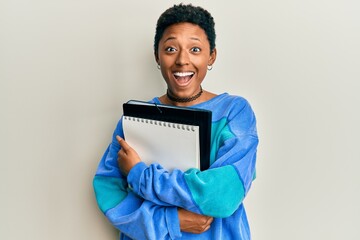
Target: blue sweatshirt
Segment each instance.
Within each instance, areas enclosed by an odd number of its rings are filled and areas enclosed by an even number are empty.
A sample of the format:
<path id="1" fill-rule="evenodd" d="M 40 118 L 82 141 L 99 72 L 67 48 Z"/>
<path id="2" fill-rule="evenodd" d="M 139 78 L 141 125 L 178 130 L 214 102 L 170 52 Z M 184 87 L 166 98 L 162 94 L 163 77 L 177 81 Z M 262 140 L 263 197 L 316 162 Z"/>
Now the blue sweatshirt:
<path id="1" fill-rule="evenodd" d="M 244 207 L 242 203 L 255 177 L 256 154 L 258 142 L 255 116 L 249 104 L 244 98 L 223 93 L 206 102 L 198 104 L 191 107 L 212 111 L 212 123 L 210 169 L 203 171 L 196 169 L 190 169 L 185 172 L 178 170 L 170 172 L 157 164 L 147 165 L 141 162 L 134 166 L 126 177 L 120 174 L 117 162 L 118 153 L 120 146 L 116 139 L 116 134 L 124 138 L 121 118 L 113 134 L 112 141 L 102 158 L 93 181 L 96 198 L 100 209 L 114 226 L 120 230 L 120 239 L 152 239 L 156 240 L 167 239 L 226 239 L 247 240 L 251 239 L 249 226 Z M 214 217 L 214 220 L 209 230 L 201 234 L 193 234 L 180 231 L 177 209 L 179 207 L 197 213 Z M 160 104 L 159 98 L 155 98 L 151 101 Z"/>

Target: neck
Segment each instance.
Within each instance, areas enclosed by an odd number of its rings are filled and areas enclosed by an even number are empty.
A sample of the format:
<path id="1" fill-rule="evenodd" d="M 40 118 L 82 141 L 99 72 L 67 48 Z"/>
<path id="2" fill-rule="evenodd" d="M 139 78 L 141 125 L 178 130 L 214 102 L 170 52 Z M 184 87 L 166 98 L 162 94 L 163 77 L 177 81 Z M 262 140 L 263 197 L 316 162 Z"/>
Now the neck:
<path id="1" fill-rule="evenodd" d="M 167 93 L 166 94 L 168 98 L 169 99 L 174 102 L 181 103 L 188 103 L 193 101 L 197 99 L 202 95 L 203 91 L 201 85 L 200 86 L 200 91 L 196 94 L 190 97 L 183 98 L 177 97 L 175 97 L 173 93 L 172 93 L 170 89 L 167 89 Z"/>

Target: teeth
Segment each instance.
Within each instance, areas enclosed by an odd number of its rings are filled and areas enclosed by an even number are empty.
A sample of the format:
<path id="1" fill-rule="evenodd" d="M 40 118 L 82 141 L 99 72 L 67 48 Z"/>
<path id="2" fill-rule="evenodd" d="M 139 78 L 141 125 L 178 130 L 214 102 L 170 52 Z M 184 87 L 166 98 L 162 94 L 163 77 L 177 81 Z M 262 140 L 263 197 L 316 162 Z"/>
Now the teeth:
<path id="1" fill-rule="evenodd" d="M 193 75 L 193 72 L 175 72 L 174 75 L 178 77 L 184 77 Z"/>

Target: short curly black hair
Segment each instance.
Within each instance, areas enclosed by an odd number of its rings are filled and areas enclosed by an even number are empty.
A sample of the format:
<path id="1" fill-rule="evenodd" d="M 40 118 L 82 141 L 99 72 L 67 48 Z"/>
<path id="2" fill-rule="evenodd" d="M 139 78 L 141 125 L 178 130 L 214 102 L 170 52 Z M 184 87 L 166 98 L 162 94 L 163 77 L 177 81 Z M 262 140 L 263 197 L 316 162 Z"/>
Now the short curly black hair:
<path id="1" fill-rule="evenodd" d="M 195 24 L 202 28 L 205 32 L 207 36 L 210 46 L 210 52 L 214 51 L 216 35 L 215 30 L 215 23 L 213 18 L 209 12 L 201 7 L 191 5 L 191 4 L 186 5 L 180 4 L 172 7 L 168 9 L 163 13 L 162 13 L 157 22 L 156 31 L 154 41 L 154 51 L 156 55 L 158 52 L 158 47 L 160 39 L 161 39 L 166 28 L 174 24 L 186 22 Z"/>

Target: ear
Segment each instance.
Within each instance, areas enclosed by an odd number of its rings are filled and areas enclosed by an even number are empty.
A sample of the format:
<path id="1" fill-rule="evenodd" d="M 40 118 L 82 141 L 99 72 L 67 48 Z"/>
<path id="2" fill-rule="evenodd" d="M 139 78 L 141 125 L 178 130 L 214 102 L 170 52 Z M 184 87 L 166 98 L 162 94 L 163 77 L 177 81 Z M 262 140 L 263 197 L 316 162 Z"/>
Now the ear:
<path id="1" fill-rule="evenodd" d="M 154 52 L 155 61 L 156 61 L 159 66 L 160 64 L 158 54 L 157 52 Z"/>
<path id="2" fill-rule="evenodd" d="M 216 60 L 217 52 L 216 48 L 214 48 L 210 55 L 210 57 L 208 63 L 209 66 L 214 64 L 215 60 Z"/>

